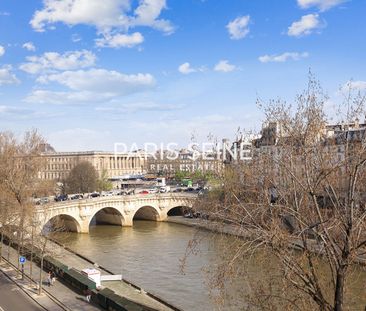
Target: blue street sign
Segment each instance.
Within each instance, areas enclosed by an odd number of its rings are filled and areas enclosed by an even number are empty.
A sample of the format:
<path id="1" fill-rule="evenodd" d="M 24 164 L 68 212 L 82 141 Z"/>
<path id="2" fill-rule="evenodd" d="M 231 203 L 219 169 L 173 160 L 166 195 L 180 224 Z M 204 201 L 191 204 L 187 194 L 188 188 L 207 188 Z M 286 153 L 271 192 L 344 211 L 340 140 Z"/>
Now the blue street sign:
<path id="1" fill-rule="evenodd" d="M 24 264 L 26 262 L 26 258 L 24 256 L 20 256 L 19 258 L 19 262 L 20 264 Z"/>

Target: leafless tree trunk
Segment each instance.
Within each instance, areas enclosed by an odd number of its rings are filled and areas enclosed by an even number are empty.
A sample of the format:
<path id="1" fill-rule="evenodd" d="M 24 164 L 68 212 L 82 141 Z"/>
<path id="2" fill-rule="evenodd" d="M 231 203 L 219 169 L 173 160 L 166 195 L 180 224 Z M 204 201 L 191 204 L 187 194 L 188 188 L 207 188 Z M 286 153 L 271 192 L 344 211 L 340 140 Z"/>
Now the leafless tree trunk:
<path id="1" fill-rule="evenodd" d="M 39 281 L 39 290 L 38 294 L 40 295 L 42 294 L 43 286 L 42 274 L 43 270 L 44 261 L 44 257 L 46 253 L 46 249 L 48 240 L 46 236 L 45 238 L 43 235 L 43 241 L 41 246 L 40 263 Z"/>

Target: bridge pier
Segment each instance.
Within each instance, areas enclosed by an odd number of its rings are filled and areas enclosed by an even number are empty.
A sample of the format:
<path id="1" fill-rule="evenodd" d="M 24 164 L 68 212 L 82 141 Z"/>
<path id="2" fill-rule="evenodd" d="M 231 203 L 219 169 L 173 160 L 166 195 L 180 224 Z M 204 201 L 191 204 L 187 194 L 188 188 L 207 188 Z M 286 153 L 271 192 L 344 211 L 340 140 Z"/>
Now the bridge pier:
<path id="1" fill-rule="evenodd" d="M 160 221 L 165 221 L 167 218 L 168 217 L 167 212 L 167 208 L 163 208 L 160 213 Z"/>
<path id="2" fill-rule="evenodd" d="M 88 219 L 83 220 L 80 224 L 80 233 L 84 233 L 88 234 L 89 232 L 89 226 L 90 220 Z"/>
<path id="3" fill-rule="evenodd" d="M 122 222 L 122 226 L 127 227 L 132 227 L 133 225 L 133 218 L 131 216 L 127 217 L 129 216 L 125 216 L 124 219 L 123 224 Z"/>

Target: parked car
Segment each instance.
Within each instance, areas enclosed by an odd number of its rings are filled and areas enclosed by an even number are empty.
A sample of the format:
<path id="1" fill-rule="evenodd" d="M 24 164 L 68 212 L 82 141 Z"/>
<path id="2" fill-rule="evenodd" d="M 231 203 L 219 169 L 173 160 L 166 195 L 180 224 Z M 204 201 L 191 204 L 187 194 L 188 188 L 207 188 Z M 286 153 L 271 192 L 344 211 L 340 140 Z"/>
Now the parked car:
<path id="1" fill-rule="evenodd" d="M 147 194 L 151 193 L 147 190 L 142 190 L 144 191 L 139 192 L 139 194 Z"/>
<path id="2" fill-rule="evenodd" d="M 151 194 L 153 194 L 158 193 L 158 189 L 156 188 L 151 188 L 147 191 Z"/>

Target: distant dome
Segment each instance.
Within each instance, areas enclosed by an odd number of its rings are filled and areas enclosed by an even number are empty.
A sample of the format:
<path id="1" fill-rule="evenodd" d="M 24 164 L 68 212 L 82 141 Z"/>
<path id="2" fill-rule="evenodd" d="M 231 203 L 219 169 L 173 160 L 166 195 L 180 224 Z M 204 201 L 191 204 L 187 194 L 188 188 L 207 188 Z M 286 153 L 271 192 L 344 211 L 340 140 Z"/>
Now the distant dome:
<path id="1" fill-rule="evenodd" d="M 44 153 L 50 154 L 52 153 L 56 153 L 55 149 L 49 144 L 47 143 L 43 144 L 41 144 L 40 147 L 41 152 Z"/>

